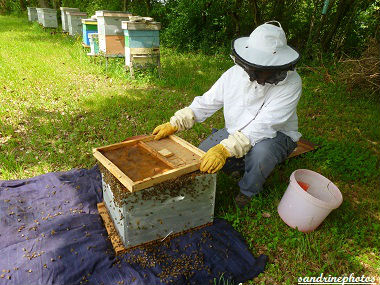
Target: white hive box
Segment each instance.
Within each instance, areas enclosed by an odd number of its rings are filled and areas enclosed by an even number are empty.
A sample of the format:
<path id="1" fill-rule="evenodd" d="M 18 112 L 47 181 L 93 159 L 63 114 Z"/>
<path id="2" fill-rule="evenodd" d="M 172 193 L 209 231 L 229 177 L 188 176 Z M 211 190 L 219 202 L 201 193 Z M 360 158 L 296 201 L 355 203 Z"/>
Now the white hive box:
<path id="1" fill-rule="evenodd" d="M 100 53 L 108 57 L 124 57 L 125 52 L 124 45 L 124 34 L 121 26 L 121 22 L 129 19 L 132 14 L 126 12 L 110 11 L 103 10 L 99 11 L 96 11 L 96 17 L 98 21 L 98 27 L 99 49 Z"/>
<path id="2" fill-rule="evenodd" d="M 103 193 L 104 203 L 114 226 L 125 248 L 132 247 L 159 239 L 160 240 L 172 235 L 213 222 L 216 184 L 216 174 L 201 174 L 199 171 L 200 157 L 205 153 L 178 137 L 174 136 L 157 141 L 153 140 L 153 136 L 146 136 L 142 138 L 108 146 L 94 149 L 94 156 L 97 158 L 102 175 Z"/>
<path id="3" fill-rule="evenodd" d="M 82 21 L 80 20 L 87 18 L 87 13 L 83 12 L 71 11 L 66 11 L 67 19 L 69 30 L 69 35 L 73 36 L 82 34 Z"/>
<path id="4" fill-rule="evenodd" d="M 69 27 L 68 25 L 66 12 L 69 11 L 74 11 L 78 12 L 80 11 L 79 8 L 61 7 L 60 8 L 61 12 L 61 16 L 62 28 L 63 32 L 69 32 Z"/>
<path id="5" fill-rule="evenodd" d="M 27 7 L 28 13 L 28 20 L 34 22 L 32 21 L 36 21 L 38 20 L 37 11 L 35 7 Z"/>
<path id="6" fill-rule="evenodd" d="M 38 18 L 40 23 L 41 24 L 46 28 L 57 28 L 58 26 L 57 15 L 57 11 L 54 9 L 46 8 L 37 8 Z M 38 11 L 38 9 L 40 9 L 40 11 Z"/>

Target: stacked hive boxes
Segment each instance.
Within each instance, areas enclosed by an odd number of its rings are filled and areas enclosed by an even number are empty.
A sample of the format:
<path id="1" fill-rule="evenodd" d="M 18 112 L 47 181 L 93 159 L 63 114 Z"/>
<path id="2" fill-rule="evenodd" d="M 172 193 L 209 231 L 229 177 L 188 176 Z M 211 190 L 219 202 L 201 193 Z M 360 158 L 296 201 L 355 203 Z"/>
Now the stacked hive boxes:
<path id="1" fill-rule="evenodd" d="M 211 223 L 213 220 L 216 184 L 216 174 L 202 174 L 198 171 L 200 159 L 204 152 L 175 136 L 155 141 L 151 135 L 143 138 L 94 149 L 94 156 L 98 159 L 102 176 L 104 203 L 112 220 L 112 228 L 116 229 L 123 246 L 127 248 L 159 239 L 164 239 L 168 236 Z"/>
<path id="2" fill-rule="evenodd" d="M 78 8 L 60 7 L 61 13 L 62 28 L 63 32 L 69 32 L 69 28 L 68 23 L 67 16 L 66 12 L 69 11 L 78 12 L 80 11 L 79 8 Z"/>
<path id="3" fill-rule="evenodd" d="M 128 21 L 122 21 L 122 27 L 124 31 L 125 39 L 125 64 L 132 69 L 134 66 L 143 67 L 151 64 L 159 66 L 160 64 L 159 39 L 159 31 L 162 25 L 158 22 L 154 22 L 152 18 L 134 17 L 134 16 Z"/>
<path id="4" fill-rule="evenodd" d="M 37 11 L 35 7 L 27 7 L 28 13 L 28 20 L 31 21 L 36 21 L 38 20 Z"/>
<path id="5" fill-rule="evenodd" d="M 66 11 L 68 27 L 69 35 L 73 36 L 82 34 L 82 24 L 81 20 L 85 18 L 87 18 L 87 13 L 83 12 L 71 11 Z"/>
<path id="6" fill-rule="evenodd" d="M 98 28 L 99 48 L 100 52 L 107 57 L 123 57 L 125 53 L 124 44 L 124 36 L 123 31 L 121 27 L 121 22 L 129 19 L 131 15 L 130 13 L 119 12 L 115 11 L 107 11 L 103 10 L 101 11 L 96 11 L 96 17 L 98 21 Z"/>
<path id="7" fill-rule="evenodd" d="M 37 11 L 38 21 L 43 27 L 56 28 L 58 27 L 57 15 L 57 11 L 55 9 L 45 8 L 36 8 Z"/>
<path id="8" fill-rule="evenodd" d="M 97 19 L 92 19 L 92 18 L 90 19 L 82 19 L 82 29 L 83 45 L 87 47 L 91 46 L 90 45 L 90 40 L 89 35 L 98 32 L 97 21 Z"/>

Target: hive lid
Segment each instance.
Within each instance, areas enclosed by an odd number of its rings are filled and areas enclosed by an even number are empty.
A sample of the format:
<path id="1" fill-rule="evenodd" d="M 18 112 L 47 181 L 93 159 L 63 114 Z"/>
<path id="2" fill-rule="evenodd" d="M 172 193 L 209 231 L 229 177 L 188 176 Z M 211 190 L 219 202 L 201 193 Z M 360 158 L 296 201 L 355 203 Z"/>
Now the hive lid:
<path id="1" fill-rule="evenodd" d="M 161 28 L 161 22 L 147 21 L 141 20 L 143 21 L 122 21 L 122 29 L 127 30 L 160 30 Z"/>
<path id="2" fill-rule="evenodd" d="M 56 12 L 56 10 L 51 8 L 37 8 L 35 9 L 40 10 L 47 11 Z"/>
<path id="3" fill-rule="evenodd" d="M 81 21 L 84 25 L 85 24 L 97 25 L 97 19 L 89 18 L 87 19 L 81 19 Z"/>
<path id="4" fill-rule="evenodd" d="M 96 11 L 96 16 L 111 17 L 118 17 L 123 18 L 127 17 L 132 16 L 132 14 L 128 12 L 116 11 L 102 10 L 98 10 L 100 11 Z"/>
<path id="5" fill-rule="evenodd" d="M 129 191 L 133 192 L 147 188 L 159 183 L 193 172 L 199 169 L 200 159 L 204 152 L 179 137 L 173 135 L 166 138 L 156 141 L 153 136 L 145 136 L 135 139 L 103 147 L 93 149 L 93 154 L 97 160 L 121 182 Z"/>
<path id="6" fill-rule="evenodd" d="M 80 9 L 78 8 L 62 7 L 60 7 L 60 10 L 63 11 L 80 11 Z"/>
<path id="7" fill-rule="evenodd" d="M 87 14 L 86 12 L 72 11 L 66 11 L 66 14 L 73 16 L 86 16 L 87 18 Z"/>

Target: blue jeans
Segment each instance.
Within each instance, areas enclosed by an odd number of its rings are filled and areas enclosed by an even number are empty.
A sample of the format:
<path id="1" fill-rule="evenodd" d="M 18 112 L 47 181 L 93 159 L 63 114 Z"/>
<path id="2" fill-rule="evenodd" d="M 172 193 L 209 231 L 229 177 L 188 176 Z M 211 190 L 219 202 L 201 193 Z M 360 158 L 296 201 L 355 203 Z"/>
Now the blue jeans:
<path id="1" fill-rule="evenodd" d="M 239 182 L 240 192 L 250 197 L 257 194 L 261 191 L 266 180 L 277 164 L 283 162 L 292 152 L 296 148 L 297 143 L 292 141 L 290 137 L 278 131 L 276 137 L 265 139 L 255 144 L 247 154 L 242 158 L 228 158 L 225 165 L 222 169 L 225 173 L 230 173 L 234 171 L 239 171 L 243 176 Z M 199 145 L 199 148 L 206 152 L 212 147 L 220 143 L 224 139 L 228 138 L 229 134 L 225 128 L 214 132 Z"/>

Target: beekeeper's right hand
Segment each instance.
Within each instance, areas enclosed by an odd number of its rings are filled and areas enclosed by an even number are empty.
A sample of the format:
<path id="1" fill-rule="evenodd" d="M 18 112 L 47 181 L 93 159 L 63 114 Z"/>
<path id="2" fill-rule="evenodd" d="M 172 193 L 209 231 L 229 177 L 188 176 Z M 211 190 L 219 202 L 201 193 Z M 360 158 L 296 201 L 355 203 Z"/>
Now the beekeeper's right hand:
<path id="1" fill-rule="evenodd" d="M 170 122 L 167 122 L 167 123 L 159 125 L 154 129 L 152 134 L 155 135 L 154 139 L 157 140 L 164 138 L 175 133 L 178 129 L 177 127 L 173 126 L 172 126 Z"/>
<path id="2" fill-rule="evenodd" d="M 186 107 L 180 110 L 179 110 L 171 117 L 170 122 L 157 126 L 154 130 L 152 134 L 157 136 L 153 139 L 157 140 L 161 139 L 173 134 L 177 131 L 180 131 L 192 128 L 195 122 L 195 117 L 194 112 L 188 107 Z"/>

